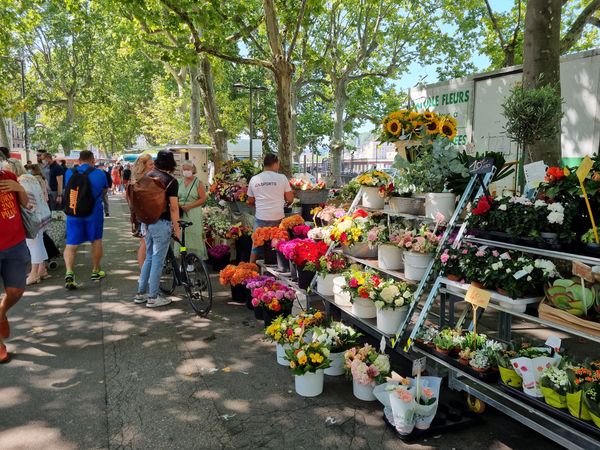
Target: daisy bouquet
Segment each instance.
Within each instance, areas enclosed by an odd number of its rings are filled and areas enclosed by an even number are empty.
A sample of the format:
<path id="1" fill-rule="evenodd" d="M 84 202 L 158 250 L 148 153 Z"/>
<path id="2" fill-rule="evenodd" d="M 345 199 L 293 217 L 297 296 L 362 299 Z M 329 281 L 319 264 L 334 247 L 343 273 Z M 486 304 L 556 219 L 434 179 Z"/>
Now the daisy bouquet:
<path id="1" fill-rule="evenodd" d="M 412 287 L 408 284 L 404 282 L 395 281 L 391 279 L 383 281 L 375 292 L 375 306 L 379 309 L 393 309 L 400 308 L 413 302 L 414 300 L 414 292 Z"/>
<path id="2" fill-rule="evenodd" d="M 351 376 L 353 380 L 361 384 L 368 385 L 375 385 L 385 382 L 385 378 L 390 372 L 390 361 L 387 355 L 378 353 L 372 345 L 366 344 L 361 347 L 353 347 L 346 351 L 344 355 L 345 361 L 345 366 L 347 373 Z"/>
<path id="3" fill-rule="evenodd" d="M 287 350 L 285 358 L 289 363 L 294 375 L 303 375 L 307 373 L 314 373 L 322 369 L 330 367 L 331 362 L 329 358 L 330 353 L 328 348 L 318 342 L 314 342 L 306 343 L 298 342 L 295 346 Z"/>

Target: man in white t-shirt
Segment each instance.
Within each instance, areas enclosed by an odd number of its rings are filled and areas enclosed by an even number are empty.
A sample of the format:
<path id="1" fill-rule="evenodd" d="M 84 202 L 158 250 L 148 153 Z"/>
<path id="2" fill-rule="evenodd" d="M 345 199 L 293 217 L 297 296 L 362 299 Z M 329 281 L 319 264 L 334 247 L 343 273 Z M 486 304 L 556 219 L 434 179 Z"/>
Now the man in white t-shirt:
<path id="1" fill-rule="evenodd" d="M 267 227 L 278 226 L 281 221 L 284 217 L 284 207 L 286 202 L 291 203 L 295 197 L 290 186 L 289 181 L 285 175 L 278 173 L 280 166 L 279 157 L 273 154 L 267 154 L 264 159 L 264 167 L 263 172 L 251 178 L 248 188 L 248 204 L 256 206 L 254 230 L 260 227 Z M 252 250 L 251 262 L 255 262 L 262 252 L 262 248 L 257 247 Z"/>

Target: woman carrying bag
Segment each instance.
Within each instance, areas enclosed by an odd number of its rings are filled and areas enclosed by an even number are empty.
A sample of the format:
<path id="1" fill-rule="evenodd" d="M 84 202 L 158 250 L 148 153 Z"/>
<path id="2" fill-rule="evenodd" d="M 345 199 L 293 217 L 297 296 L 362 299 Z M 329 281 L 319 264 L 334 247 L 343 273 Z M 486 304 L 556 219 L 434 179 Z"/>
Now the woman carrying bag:
<path id="1" fill-rule="evenodd" d="M 204 240 L 203 213 L 202 208 L 207 199 L 205 188 L 201 180 L 195 176 L 197 172 L 195 165 L 188 161 L 182 162 L 182 169 L 183 179 L 179 180 L 179 187 L 178 196 L 180 207 L 180 215 L 182 219 L 193 223 L 186 234 L 186 247 L 196 254 L 203 260 L 207 260 L 207 252 Z"/>

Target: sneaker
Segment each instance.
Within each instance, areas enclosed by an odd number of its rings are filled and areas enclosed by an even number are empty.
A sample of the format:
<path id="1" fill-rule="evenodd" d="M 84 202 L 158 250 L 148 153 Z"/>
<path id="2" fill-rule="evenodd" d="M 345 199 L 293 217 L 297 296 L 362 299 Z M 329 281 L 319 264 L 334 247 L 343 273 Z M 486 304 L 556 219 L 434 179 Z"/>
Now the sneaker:
<path id="1" fill-rule="evenodd" d="M 74 290 L 78 288 L 79 286 L 75 281 L 73 272 L 67 272 L 65 276 L 65 288 L 69 290 Z"/>
<path id="2" fill-rule="evenodd" d="M 0 364 L 8 363 L 10 360 L 10 355 L 7 350 L 6 346 L 4 344 L 0 344 Z"/>
<path id="3" fill-rule="evenodd" d="M 99 281 L 100 280 L 106 276 L 106 274 L 103 270 L 99 270 L 97 271 L 93 271 L 90 278 L 95 281 Z"/>
<path id="4" fill-rule="evenodd" d="M 145 294 L 137 293 L 135 297 L 134 298 L 133 302 L 137 304 L 142 304 L 148 301 L 148 299 L 147 294 Z"/>
<path id="5" fill-rule="evenodd" d="M 165 306 L 171 303 L 172 301 L 171 299 L 165 298 L 160 295 L 155 298 L 148 298 L 146 307 L 147 306 L 149 308 L 153 308 L 158 307 Z"/>

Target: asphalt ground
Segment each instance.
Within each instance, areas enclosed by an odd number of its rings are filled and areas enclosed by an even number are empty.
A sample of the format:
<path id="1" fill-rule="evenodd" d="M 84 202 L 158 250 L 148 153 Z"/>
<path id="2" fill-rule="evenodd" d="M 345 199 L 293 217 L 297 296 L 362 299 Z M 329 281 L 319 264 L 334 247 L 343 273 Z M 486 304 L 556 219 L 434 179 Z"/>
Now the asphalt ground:
<path id="1" fill-rule="evenodd" d="M 169 306 L 152 310 L 132 303 L 137 277 L 136 253 L 137 241 L 130 236 L 126 205 L 120 197 L 111 197 L 112 216 L 105 223 L 105 254 L 103 266 L 108 276 L 100 282 L 90 281 L 89 245 L 82 247 L 77 259 L 76 276 L 85 284 L 77 291 L 66 291 L 62 285 L 63 265 L 52 272 L 52 278 L 29 289 L 22 300 L 9 314 L 13 334 L 6 344 L 15 357 L 9 364 L 0 366 L 0 450 L 30 449 L 276 449 L 553 449 L 554 443 L 489 407 L 481 424 L 460 431 L 432 436 L 407 444 L 397 439 L 382 419 L 382 409 L 378 402 L 363 402 L 353 397 L 351 383 L 343 377 L 326 377 L 324 394 L 311 400 L 295 395 L 293 378 L 289 370 L 276 364 L 274 345 L 262 340 L 262 323 L 255 320 L 251 311 L 232 301 L 229 291 L 220 287 L 214 274 L 214 309 L 206 320 L 195 316 L 186 301 L 178 298 Z"/>

